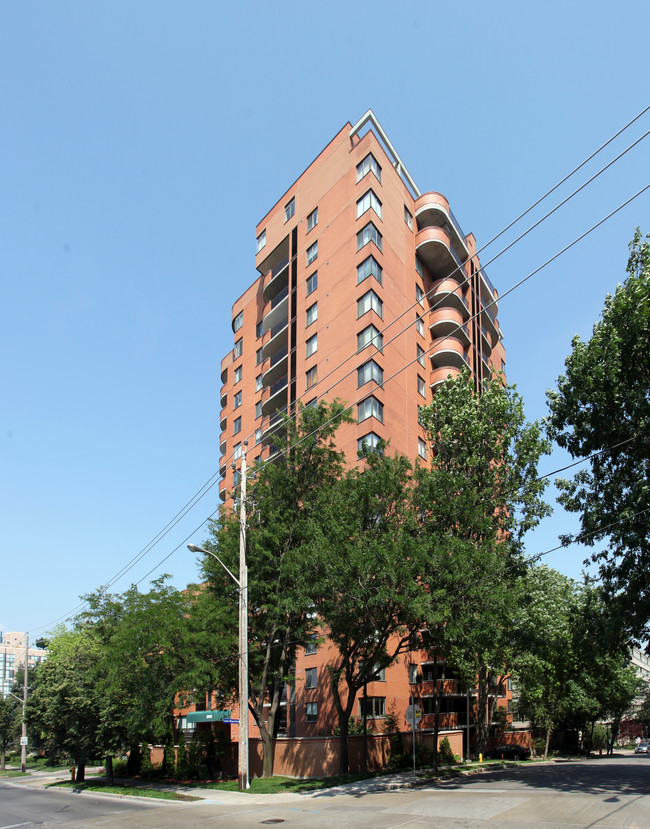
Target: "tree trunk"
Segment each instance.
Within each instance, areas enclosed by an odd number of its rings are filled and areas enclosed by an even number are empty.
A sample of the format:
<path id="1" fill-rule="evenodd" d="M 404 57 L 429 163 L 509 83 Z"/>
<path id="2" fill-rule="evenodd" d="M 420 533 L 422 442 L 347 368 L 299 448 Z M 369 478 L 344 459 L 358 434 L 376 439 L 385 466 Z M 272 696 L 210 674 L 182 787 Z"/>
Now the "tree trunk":
<path id="1" fill-rule="evenodd" d="M 76 782 L 85 782 L 85 760 L 79 760 L 77 763 Z"/>
<path id="2" fill-rule="evenodd" d="M 547 727 L 546 739 L 545 743 L 544 758 L 546 760 L 548 756 L 548 752 L 550 743 L 550 738 L 552 730 L 553 720 L 550 718 Z"/>
<path id="3" fill-rule="evenodd" d="M 269 778 L 273 776 L 274 764 L 274 742 L 268 729 L 265 727 L 260 729 L 260 736 L 262 744 L 263 761 L 262 770 L 262 778 Z"/>
<path id="4" fill-rule="evenodd" d="M 5 748 L 4 744 L 3 744 L 0 749 L 0 770 L 4 771 L 5 769 L 5 761 L 6 757 Z"/>
<path id="5" fill-rule="evenodd" d="M 113 757 L 110 755 L 105 758 L 105 774 L 108 785 L 113 785 L 114 780 L 113 767 Z"/>

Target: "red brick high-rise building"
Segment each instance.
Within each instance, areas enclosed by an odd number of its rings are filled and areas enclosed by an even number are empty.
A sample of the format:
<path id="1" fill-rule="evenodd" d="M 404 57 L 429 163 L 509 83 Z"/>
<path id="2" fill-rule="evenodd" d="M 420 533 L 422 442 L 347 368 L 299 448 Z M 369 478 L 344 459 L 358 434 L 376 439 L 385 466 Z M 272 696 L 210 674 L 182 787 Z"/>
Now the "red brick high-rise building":
<path id="1" fill-rule="evenodd" d="M 336 439 L 351 464 L 357 461 L 358 450 L 383 438 L 390 442 L 390 451 L 426 459 L 425 434 L 418 420 L 418 408 L 431 400 L 437 384 L 467 368 L 479 385 L 492 368 L 504 370 L 505 356 L 497 314 L 497 295 L 478 259 L 473 234 L 465 235 L 443 194 L 419 190 L 371 110 L 356 125 L 346 124 L 260 221 L 256 229 L 257 247 L 255 263 L 259 276 L 232 305 L 233 348 L 221 362 L 221 500 L 237 485 L 237 471 L 245 439 L 249 466 L 269 458 L 274 450 L 272 439 L 281 414 L 318 397 L 338 398 L 352 405 L 356 423 L 342 425 Z M 299 656 L 296 672 L 298 681 L 288 690 L 283 730 L 292 736 L 315 736 L 336 725 L 324 670 L 328 645 Z M 392 706 L 403 713 L 416 690 L 427 721 L 427 654 L 414 653 L 385 671 L 384 679 L 369 684 L 367 711 L 376 720 Z M 450 680 L 444 723 L 451 732 L 466 723 L 467 698 Z M 251 719 L 251 737 L 257 732 Z"/>

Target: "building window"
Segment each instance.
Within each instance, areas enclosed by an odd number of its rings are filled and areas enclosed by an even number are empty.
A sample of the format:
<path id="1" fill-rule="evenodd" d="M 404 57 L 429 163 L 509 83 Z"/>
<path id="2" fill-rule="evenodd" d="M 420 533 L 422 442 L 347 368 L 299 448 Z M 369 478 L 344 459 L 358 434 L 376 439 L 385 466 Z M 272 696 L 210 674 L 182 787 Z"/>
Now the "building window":
<path id="1" fill-rule="evenodd" d="M 242 328 L 243 324 L 243 311 L 240 311 L 236 316 L 233 321 L 233 331 L 236 332 Z"/>
<path id="2" fill-rule="evenodd" d="M 317 722 L 318 704 L 315 702 L 306 702 L 306 723 L 313 723 Z"/>
<path id="3" fill-rule="evenodd" d="M 317 366 L 313 366 L 313 367 L 309 369 L 306 373 L 306 390 L 312 387 L 316 384 L 317 380 Z"/>
<path id="4" fill-rule="evenodd" d="M 357 284 L 359 284 L 372 275 L 381 286 L 383 284 L 382 275 L 382 269 L 376 259 L 371 255 L 357 266 Z"/>
<path id="5" fill-rule="evenodd" d="M 383 423 L 383 404 L 372 395 L 371 395 L 358 404 L 358 422 L 360 423 L 369 418 L 373 417 Z"/>
<path id="6" fill-rule="evenodd" d="M 313 355 L 317 351 L 318 345 L 317 339 L 318 335 L 315 334 L 306 340 L 306 356 L 307 358 Z"/>
<path id="7" fill-rule="evenodd" d="M 256 323 L 256 339 L 259 339 L 263 334 L 263 321 L 260 321 Z"/>
<path id="8" fill-rule="evenodd" d="M 236 486 L 240 484 L 241 480 L 241 470 L 234 470 L 233 475 L 233 485 Z M 234 499 L 234 505 L 236 512 L 239 508 L 239 504 L 240 502 L 238 497 Z"/>
<path id="9" fill-rule="evenodd" d="M 417 273 L 422 277 L 423 277 L 423 268 L 422 263 L 418 256 L 416 254 L 415 261 L 415 268 Z"/>
<path id="10" fill-rule="evenodd" d="M 426 460 L 427 456 L 426 443 L 422 438 L 418 438 L 418 455 L 422 458 Z"/>
<path id="11" fill-rule="evenodd" d="M 424 324 L 422 319 L 417 313 L 416 315 L 416 329 L 419 334 L 423 336 L 424 336 Z"/>
<path id="12" fill-rule="evenodd" d="M 374 174 L 378 181 L 381 182 L 381 168 L 377 161 L 372 153 L 369 153 L 357 166 L 357 183 L 370 172 Z"/>
<path id="13" fill-rule="evenodd" d="M 369 345 L 372 345 L 381 351 L 383 344 L 383 334 L 373 325 L 369 325 L 357 334 L 357 350 L 360 351 Z"/>
<path id="14" fill-rule="evenodd" d="M 317 687 L 317 667 L 305 669 L 305 688 L 308 689 Z"/>
<path id="15" fill-rule="evenodd" d="M 315 322 L 318 318 L 318 303 L 316 302 L 309 307 L 306 311 L 306 326 L 308 326 Z"/>
<path id="16" fill-rule="evenodd" d="M 262 429 L 261 427 L 255 430 L 255 445 L 257 445 L 261 442 L 262 438 Z"/>
<path id="17" fill-rule="evenodd" d="M 420 681 L 421 677 L 419 670 L 419 666 L 416 664 L 409 664 L 409 684 L 416 684 Z"/>
<path id="18" fill-rule="evenodd" d="M 292 198 L 285 206 L 285 222 L 291 219 L 295 213 L 295 198 Z"/>
<path id="19" fill-rule="evenodd" d="M 307 216 L 307 232 L 311 231 L 318 223 L 318 206 Z"/>
<path id="20" fill-rule="evenodd" d="M 242 368 L 243 367 L 239 366 L 234 370 L 234 383 L 239 383 L 242 379 Z"/>
<path id="21" fill-rule="evenodd" d="M 263 387 L 262 376 L 261 374 L 256 376 L 256 392 L 260 391 Z"/>
<path id="22" fill-rule="evenodd" d="M 308 266 L 314 262 L 318 256 L 318 240 L 308 247 L 306 252 L 307 260 L 306 264 Z"/>
<path id="23" fill-rule="evenodd" d="M 420 305 L 420 306 L 424 308 L 424 293 L 422 288 L 417 284 L 416 285 L 416 300 Z"/>
<path id="24" fill-rule="evenodd" d="M 368 209 L 372 208 L 381 220 L 382 214 L 382 204 L 372 189 L 369 189 L 357 202 L 357 218 L 364 214 Z"/>
<path id="25" fill-rule="evenodd" d="M 308 277 L 306 283 L 306 296 L 308 296 L 315 291 L 318 285 L 318 272 L 316 271 Z"/>
<path id="26" fill-rule="evenodd" d="M 241 443 L 237 443 L 233 448 L 233 461 L 241 458 Z"/>
<path id="27" fill-rule="evenodd" d="M 383 718 L 385 715 L 385 697 L 362 697 L 359 701 L 359 716 L 362 718 Z"/>
<path id="28" fill-rule="evenodd" d="M 417 381 L 417 386 L 418 392 L 421 396 L 426 397 L 426 389 L 425 380 L 418 374 Z"/>
<path id="29" fill-rule="evenodd" d="M 379 449 L 379 445 L 382 440 L 378 434 L 371 432 L 358 439 L 357 446 L 357 451 L 359 456 L 362 457 L 372 452 L 376 452 L 383 457 L 383 449 Z"/>
<path id="30" fill-rule="evenodd" d="M 313 633 L 310 637 L 310 641 L 306 644 L 305 649 L 305 655 L 314 655 L 317 651 L 317 635 Z"/>
<path id="31" fill-rule="evenodd" d="M 404 220 L 409 229 L 412 230 L 413 228 L 413 218 L 411 213 L 408 208 L 404 205 Z"/>
<path id="32" fill-rule="evenodd" d="M 263 352 L 262 348 L 258 348 L 256 352 L 256 365 L 260 365 L 263 361 L 262 350 Z"/>
<path id="33" fill-rule="evenodd" d="M 423 367 L 425 366 L 425 352 L 423 348 L 419 344 L 416 344 L 417 354 L 417 360 L 419 364 Z"/>
<path id="34" fill-rule="evenodd" d="M 264 229 L 257 238 L 257 254 L 265 247 L 266 243 L 266 232 Z"/>
<path id="35" fill-rule="evenodd" d="M 377 248 L 381 251 L 382 249 L 382 235 L 374 224 L 373 222 L 368 222 L 357 234 L 357 250 L 359 250 L 370 242 L 374 242 Z"/>
<path id="36" fill-rule="evenodd" d="M 236 341 L 234 346 L 233 353 L 233 359 L 237 359 L 242 355 L 243 349 L 243 338 Z"/>
<path id="37" fill-rule="evenodd" d="M 369 360 L 357 368 L 358 380 L 358 388 L 369 382 L 373 381 L 378 385 L 382 385 L 383 381 L 383 369 L 373 360 Z"/>
<path id="38" fill-rule="evenodd" d="M 377 665 L 373 665 L 373 672 L 371 676 L 367 681 L 378 682 L 385 682 L 385 668 L 380 668 L 379 669 Z"/>
<path id="39" fill-rule="evenodd" d="M 255 417 L 256 419 L 262 416 L 262 403 L 263 402 L 259 401 L 255 403 Z"/>
<path id="40" fill-rule="evenodd" d="M 233 408 L 235 409 L 240 407 L 242 403 L 242 394 L 241 390 L 237 392 L 236 392 L 234 396 L 234 403 Z"/>
<path id="41" fill-rule="evenodd" d="M 238 434 L 241 430 L 241 416 L 236 418 L 233 422 L 233 435 Z"/>
<path id="42" fill-rule="evenodd" d="M 370 290 L 357 300 L 357 319 L 372 309 L 381 318 L 383 318 L 383 302 L 373 290 Z"/>

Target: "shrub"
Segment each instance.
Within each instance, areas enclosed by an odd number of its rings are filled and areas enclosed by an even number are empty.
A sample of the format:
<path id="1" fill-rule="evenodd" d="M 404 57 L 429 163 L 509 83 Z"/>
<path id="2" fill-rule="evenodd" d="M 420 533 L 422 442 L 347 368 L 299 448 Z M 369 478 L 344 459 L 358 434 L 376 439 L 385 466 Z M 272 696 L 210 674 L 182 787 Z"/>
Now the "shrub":
<path id="1" fill-rule="evenodd" d="M 440 744 L 438 754 L 438 762 L 443 765 L 453 765 L 456 761 L 448 738 L 444 737 Z"/>

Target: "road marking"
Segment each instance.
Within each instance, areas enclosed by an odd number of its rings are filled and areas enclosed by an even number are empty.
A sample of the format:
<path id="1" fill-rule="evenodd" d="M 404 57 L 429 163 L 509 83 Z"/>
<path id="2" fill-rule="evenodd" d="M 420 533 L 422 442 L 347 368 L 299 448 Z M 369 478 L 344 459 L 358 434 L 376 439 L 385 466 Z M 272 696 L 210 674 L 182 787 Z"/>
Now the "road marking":
<path id="1" fill-rule="evenodd" d="M 33 825 L 28 822 L 24 822 L 22 823 L 7 825 L 0 827 L 0 829 L 15 829 L 15 827 Z"/>

